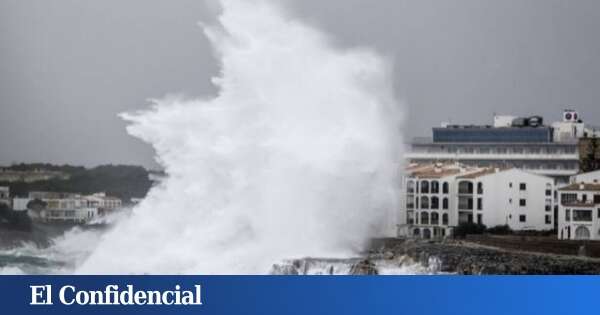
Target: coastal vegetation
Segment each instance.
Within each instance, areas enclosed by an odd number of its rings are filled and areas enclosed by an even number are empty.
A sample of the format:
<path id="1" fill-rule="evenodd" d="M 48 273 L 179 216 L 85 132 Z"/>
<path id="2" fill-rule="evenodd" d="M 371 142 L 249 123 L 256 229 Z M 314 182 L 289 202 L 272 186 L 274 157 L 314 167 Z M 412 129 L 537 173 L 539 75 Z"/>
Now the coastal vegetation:
<path id="1" fill-rule="evenodd" d="M 31 219 L 29 217 L 26 212 L 16 212 L 11 210 L 8 206 L 4 204 L 0 204 L 0 227 L 10 229 L 19 230 L 23 230 L 27 231 L 31 229 L 32 223 Z"/>
<path id="2" fill-rule="evenodd" d="M 68 192 L 73 193 L 90 194 L 98 192 L 106 192 L 108 195 L 120 198 L 125 202 L 129 202 L 133 198 L 143 198 L 151 187 L 153 183 L 149 177 L 151 172 L 140 166 L 122 165 L 104 165 L 92 168 L 86 168 L 81 166 L 41 164 L 18 164 L 3 168 L 6 169 L 24 171 L 45 170 L 63 172 L 69 176 L 66 178 L 54 178 L 45 181 L 29 182 L 0 182 L 0 186 L 6 186 L 10 187 L 11 195 L 23 197 L 27 196 L 30 191 Z"/>

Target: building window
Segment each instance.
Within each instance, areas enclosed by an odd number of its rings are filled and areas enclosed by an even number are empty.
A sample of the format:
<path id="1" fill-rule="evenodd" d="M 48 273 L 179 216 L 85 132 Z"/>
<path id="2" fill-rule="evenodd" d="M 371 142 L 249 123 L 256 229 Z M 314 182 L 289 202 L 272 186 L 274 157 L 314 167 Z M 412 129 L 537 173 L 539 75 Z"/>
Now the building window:
<path id="1" fill-rule="evenodd" d="M 477 193 L 479 194 L 483 194 L 483 183 L 479 182 L 477 186 Z"/>
<path id="2" fill-rule="evenodd" d="M 600 195 L 594 195 L 594 204 L 600 204 Z"/>
<path id="3" fill-rule="evenodd" d="M 421 183 L 420 192 L 423 193 L 429 193 L 429 182 L 427 181 L 422 181 Z"/>
<path id="4" fill-rule="evenodd" d="M 590 210 L 573 210 L 573 221 L 587 222 L 591 222 L 592 220 L 592 211 Z"/>
<path id="5" fill-rule="evenodd" d="M 414 213 L 412 212 L 408 212 L 407 215 L 407 223 L 411 225 L 415 223 L 414 217 Z"/>
<path id="6" fill-rule="evenodd" d="M 520 183 L 520 191 L 526 191 L 527 188 L 526 183 Z"/>
<path id="7" fill-rule="evenodd" d="M 478 210 L 482 210 L 482 209 L 483 205 L 482 207 L 483 201 L 482 203 L 482 198 L 478 198 L 477 201 L 477 208 Z"/>
<path id="8" fill-rule="evenodd" d="M 565 220 L 566 222 L 570 222 L 570 211 L 568 208 L 565 212 Z"/>
<path id="9" fill-rule="evenodd" d="M 597 211 L 597 216 L 600 220 L 600 208 L 598 208 Z"/>
<path id="10" fill-rule="evenodd" d="M 566 203 L 572 203 L 577 201 L 577 194 L 573 193 L 564 193 L 562 194 L 561 195 L 561 200 L 563 204 Z"/>
<path id="11" fill-rule="evenodd" d="M 431 215 L 431 224 L 434 225 L 438 225 L 439 223 L 439 214 L 436 212 L 432 212 Z"/>
<path id="12" fill-rule="evenodd" d="M 575 231 L 575 239 L 578 240 L 586 240 L 590 238 L 590 232 L 587 228 L 583 226 L 579 226 Z"/>
<path id="13" fill-rule="evenodd" d="M 421 209 L 429 209 L 429 198 L 424 196 L 422 197 L 421 198 Z"/>
<path id="14" fill-rule="evenodd" d="M 449 186 L 448 182 L 444 182 L 442 186 L 442 190 L 443 194 L 448 194 L 449 192 Z"/>
<path id="15" fill-rule="evenodd" d="M 438 197 L 432 197 L 431 200 L 431 209 L 439 209 L 439 201 Z"/>
<path id="16" fill-rule="evenodd" d="M 460 198 L 459 196 L 459 210 L 473 210 L 473 199 L 474 198 L 461 196 Z"/>
<path id="17" fill-rule="evenodd" d="M 464 181 L 459 183 L 459 194 L 473 194 L 473 184 L 472 182 Z"/>
<path id="18" fill-rule="evenodd" d="M 446 213 L 445 212 L 442 216 L 442 224 L 444 225 L 448 225 L 448 214 Z"/>
<path id="19" fill-rule="evenodd" d="M 477 222 L 478 224 L 482 224 L 482 214 L 478 214 L 477 217 Z"/>
<path id="20" fill-rule="evenodd" d="M 519 205 L 522 207 L 526 207 L 527 204 L 526 199 L 520 199 L 519 201 Z"/>
<path id="21" fill-rule="evenodd" d="M 443 198 L 442 204 L 442 208 L 445 210 L 447 210 L 449 207 L 449 203 L 448 198 Z"/>
<path id="22" fill-rule="evenodd" d="M 426 212 L 422 212 L 421 215 L 421 224 L 424 225 L 428 225 L 429 223 L 429 214 Z"/>
<path id="23" fill-rule="evenodd" d="M 513 183 L 511 181 L 509 184 L 509 188 L 512 188 L 513 187 Z"/>
<path id="24" fill-rule="evenodd" d="M 431 193 L 434 194 L 438 194 L 439 192 L 439 182 L 435 181 L 432 181 L 431 184 Z"/>
<path id="25" fill-rule="evenodd" d="M 547 196 L 552 196 L 552 190 L 548 189 L 546 189 L 545 194 Z"/>
<path id="26" fill-rule="evenodd" d="M 408 181 L 407 186 L 407 193 L 412 194 L 415 192 L 415 182 L 413 181 Z"/>
<path id="27" fill-rule="evenodd" d="M 545 215 L 545 222 L 546 224 L 550 224 L 552 223 L 551 218 L 551 216 L 549 215 Z"/>
<path id="28" fill-rule="evenodd" d="M 519 221 L 522 222 L 526 222 L 526 215 L 520 215 L 519 217 Z"/>
<path id="29" fill-rule="evenodd" d="M 414 197 L 408 197 L 407 200 L 406 205 L 407 209 L 414 209 L 415 207 Z"/>

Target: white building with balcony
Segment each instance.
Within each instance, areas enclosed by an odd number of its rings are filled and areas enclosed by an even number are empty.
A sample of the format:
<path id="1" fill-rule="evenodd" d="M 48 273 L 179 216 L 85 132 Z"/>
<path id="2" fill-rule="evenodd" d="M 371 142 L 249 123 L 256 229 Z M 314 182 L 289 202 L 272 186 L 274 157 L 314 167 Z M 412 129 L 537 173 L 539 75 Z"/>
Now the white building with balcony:
<path id="1" fill-rule="evenodd" d="M 600 184 L 594 183 L 575 183 L 559 189 L 558 239 L 569 240 L 600 240 Z"/>
<path id="2" fill-rule="evenodd" d="M 427 238 L 447 236 L 451 234 L 453 228 L 464 222 L 480 223 L 490 227 L 507 224 L 512 230 L 551 230 L 554 226 L 554 182 L 552 178 L 515 169 L 483 168 L 464 166 L 457 164 L 429 164 L 427 165 L 413 165 L 407 169 L 407 175 L 404 180 L 398 234 L 402 236 L 411 236 Z"/>

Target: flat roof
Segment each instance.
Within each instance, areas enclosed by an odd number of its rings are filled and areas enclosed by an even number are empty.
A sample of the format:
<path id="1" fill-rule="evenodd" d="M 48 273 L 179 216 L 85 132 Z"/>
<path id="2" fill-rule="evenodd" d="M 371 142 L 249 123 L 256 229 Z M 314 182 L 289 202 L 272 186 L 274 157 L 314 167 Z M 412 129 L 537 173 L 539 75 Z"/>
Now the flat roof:
<path id="1" fill-rule="evenodd" d="M 512 168 L 488 168 L 469 174 L 457 177 L 460 179 L 473 179 L 492 174 L 497 173 L 499 173 L 510 169 Z"/>
<path id="2" fill-rule="evenodd" d="M 500 145 L 524 145 L 529 146 L 533 145 L 540 146 L 577 146 L 579 142 L 575 141 L 555 142 L 434 142 L 432 138 L 422 137 L 415 137 L 409 145 L 472 145 L 470 146 L 483 145 L 497 146 Z"/>

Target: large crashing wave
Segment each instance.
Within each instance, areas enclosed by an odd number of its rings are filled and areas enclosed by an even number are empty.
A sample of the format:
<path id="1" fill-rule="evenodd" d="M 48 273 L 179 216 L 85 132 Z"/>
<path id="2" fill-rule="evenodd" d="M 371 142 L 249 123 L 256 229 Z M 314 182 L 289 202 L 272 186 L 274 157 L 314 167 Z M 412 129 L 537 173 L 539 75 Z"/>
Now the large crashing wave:
<path id="1" fill-rule="evenodd" d="M 133 216 L 108 233 L 78 273 L 252 274 L 268 272 L 271 265 L 283 259 L 311 256 L 337 256 L 349 254 L 361 248 L 369 237 L 392 233 L 397 208 L 398 164 L 401 154 L 400 122 L 401 114 L 393 96 L 389 65 L 376 54 L 366 49 L 345 50 L 334 48 L 322 33 L 289 16 L 270 1 L 222 0 L 218 26 L 203 27 L 221 63 L 220 75 L 212 80 L 219 90 L 217 97 L 206 100 L 186 100 L 171 98 L 156 100 L 150 110 L 121 115 L 130 123 L 128 133 L 152 144 L 168 176 L 134 211 Z"/>

